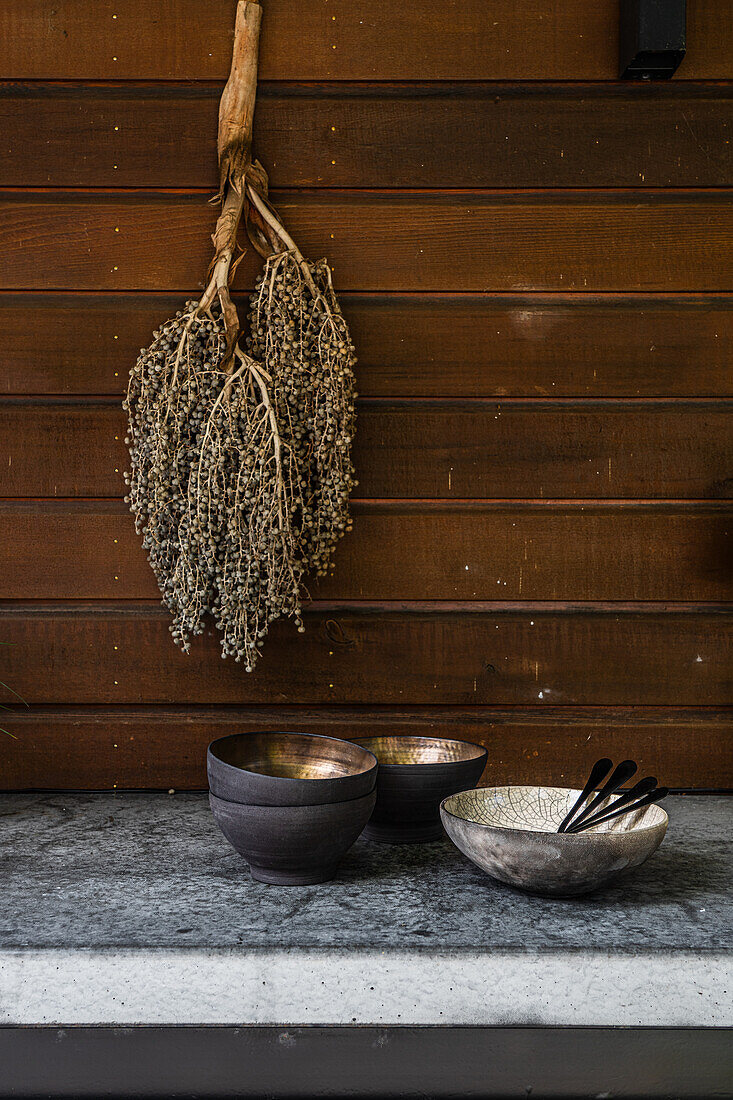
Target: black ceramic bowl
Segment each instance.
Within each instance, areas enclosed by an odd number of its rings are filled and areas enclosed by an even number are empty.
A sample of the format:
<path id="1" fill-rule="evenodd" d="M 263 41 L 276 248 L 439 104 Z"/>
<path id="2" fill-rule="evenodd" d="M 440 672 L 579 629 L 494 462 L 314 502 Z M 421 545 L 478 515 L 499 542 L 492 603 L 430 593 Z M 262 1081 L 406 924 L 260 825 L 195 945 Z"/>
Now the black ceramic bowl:
<path id="1" fill-rule="evenodd" d="M 217 797 L 233 802 L 265 806 L 299 806 L 341 802 L 362 797 L 373 792 L 378 764 L 373 753 L 351 742 L 319 735 L 284 732 L 237 733 L 217 739 L 210 744 L 207 755 L 207 767 L 210 791 Z"/>
<path id="2" fill-rule="evenodd" d="M 375 790 L 368 795 L 348 801 L 307 806 L 263 806 L 229 802 L 210 794 L 210 804 L 217 824 L 228 841 L 249 863 L 252 877 L 261 882 L 284 885 L 303 885 L 324 882 L 334 878 L 339 862 L 361 833 L 372 812 L 376 799 Z"/>
<path id="3" fill-rule="evenodd" d="M 379 762 L 377 781 L 377 800 L 374 812 L 363 834 L 371 840 L 389 843 L 411 843 L 435 840 L 443 836 L 439 810 L 441 801 L 449 795 L 475 787 L 485 767 L 488 752 L 482 745 L 434 737 L 404 736 L 360 738 L 357 743 L 375 754 Z"/>

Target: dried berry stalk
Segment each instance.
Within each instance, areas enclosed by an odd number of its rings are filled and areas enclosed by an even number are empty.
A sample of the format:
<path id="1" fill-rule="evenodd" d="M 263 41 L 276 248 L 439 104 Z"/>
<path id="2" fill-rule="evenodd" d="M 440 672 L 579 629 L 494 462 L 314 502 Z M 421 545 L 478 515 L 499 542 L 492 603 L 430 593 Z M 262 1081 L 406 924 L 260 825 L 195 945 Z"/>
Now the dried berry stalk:
<path id="1" fill-rule="evenodd" d="M 219 117 L 220 213 L 213 239 L 214 255 L 205 292 L 160 329 L 131 372 L 127 401 L 131 462 L 129 502 L 166 606 L 171 610 L 173 639 L 187 652 L 191 636 L 203 632 L 206 613 L 212 613 L 222 634 L 222 653 L 253 667 L 271 621 L 292 616 L 301 631 L 301 585 L 305 572 L 325 573 L 338 538 L 349 528 L 348 497 L 354 483 L 350 452 L 354 428 L 353 349 L 325 260 L 313 265 L 304 259 L 267 198 L 267 173 L 251 157 L 251 134 L 255 100 L 261 8 L 258 3 L 239 0 L 232 69 L 221 100 Z M 241 347 L 239 319 L 229 289 L 242 217 L 252 242 L 267 261 L 250 303 L 250 335 Z"/>

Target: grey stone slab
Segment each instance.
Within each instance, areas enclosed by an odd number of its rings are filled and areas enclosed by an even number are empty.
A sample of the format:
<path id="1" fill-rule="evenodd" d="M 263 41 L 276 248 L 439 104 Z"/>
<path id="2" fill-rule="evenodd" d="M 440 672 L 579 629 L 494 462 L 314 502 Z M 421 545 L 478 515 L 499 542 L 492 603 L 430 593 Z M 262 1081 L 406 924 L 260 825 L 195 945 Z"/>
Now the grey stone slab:
<path id="1" fill-rule="evenodd" d="M 495 883 L 464 858 L 448 840 L 416 846 L 382 846 L 359 841 L 346 857 L 336 880 L 323 885 L 285 888 L 257 883 L 215 826 L 204 794 L 0 795 L 0 947 L 67 947 L 354 947 L 504 950 L 535 952 L 554 948 L 614 951 L 719 950 L 733 945 L 733 847 L 730 842 L 733 802 L 722 796 L 680 796 L 668 799 L 671 826 L 662 847 L 646 865 L 612 887 L 582 899 L 552 900 L 527 896 Z"/>
<path id="2" fill-rule="evenodd" d="M 204 795 L 53 795 L 0 796 L 0 1022 L 22 1024 L 408 1024 L 656 1026 L 720 1026 L 733 1023 L 730 967 L 733 853 L 728 838 L 733 803 L 722 797 L 683 796 L 669 800 L 671 826 L 663 846 L 646 866 L 601 893 L 573 900 L 535 899 L 491 882 L 446 841 L 422 846 L 384 847 L 360 841 L 346 858 L 336 881 L 318 886 L 287 888 L 253 883 L 247 868 L 217 832 Z"/>

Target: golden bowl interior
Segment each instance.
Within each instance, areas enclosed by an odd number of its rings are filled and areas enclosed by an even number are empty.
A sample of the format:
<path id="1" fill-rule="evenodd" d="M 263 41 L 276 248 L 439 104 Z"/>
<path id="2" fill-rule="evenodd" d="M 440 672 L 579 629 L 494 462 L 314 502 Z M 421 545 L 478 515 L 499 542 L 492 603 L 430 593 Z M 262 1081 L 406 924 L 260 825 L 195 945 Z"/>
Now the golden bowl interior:
<path id="1" fill-rule="evenodd" d="M 375 764 L 370 753 L 356 744 L 332 739 L 285 733 L 264 733 L 224 739 L 212 747 L 212 753 L 224 763 L 251 772 L 275 777 L 295 779 L 330 779 L 359 774 L 370 770 Z"/>
<path id="2" fill-rule="evenodd" d="M 368 738 L 360 738 L 357 743 L 374 754 L 381 765 L 413 765 L 440 764 L 477 759 L 485 753 L 482 747 L 471 743 L 448 739 L 402 735 L 387 735 Z"/>
<path id="3" fill-rule="evenodd" d="M 504 786 L 478 789 L 458 793 L 447 798 L 443 804 L 446 812 L 457 818 L 485 826 L 532 832 L 554 833 L 580 794 L 580 790 L 552 787 L 520 786 Z M 667 820 L 667 814 L 659 805 L 653 804 L 639 810 L 593 827 L 578 835 L 591 836 L 596 833 L 625 832 L 656 826 Z M 597 809 L 605 809 L 616 796 L 611 794 Z"/>

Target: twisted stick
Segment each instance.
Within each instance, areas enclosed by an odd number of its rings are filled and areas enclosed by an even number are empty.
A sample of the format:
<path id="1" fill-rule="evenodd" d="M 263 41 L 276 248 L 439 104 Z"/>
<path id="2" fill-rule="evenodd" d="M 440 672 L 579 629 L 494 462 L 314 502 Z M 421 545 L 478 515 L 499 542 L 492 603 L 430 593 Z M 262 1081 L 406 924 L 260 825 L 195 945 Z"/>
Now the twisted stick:
<path id="1" fill-rule="evenodd" d="M 209 308 L 215 297 L 219 298 L 226 331 L 226 348 L 222 367 L 231 372 L 234 362 L 234 351 L 240 332 L 238 313 L 229 293 L 230 270 L 237 246 L 236 240 L 245 202 L 245 181 L 253 167 L 251 159 L 252 130 L 257 86 L 258 56 L 262 9 L 257 0 L 239 0 L 237 9 L 232 64 L 219 106 L 218 149 L 220 176 L 220 190 L 214 201 L 221 201 L 222 207 L 212 239 L 214 250 L 208 285 L 199 303 L 198 314 Z"/>

